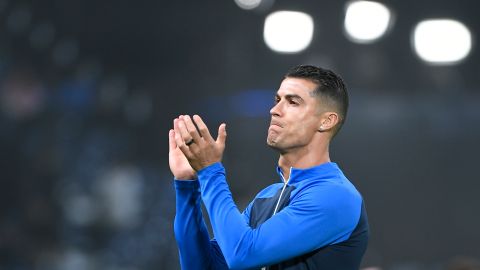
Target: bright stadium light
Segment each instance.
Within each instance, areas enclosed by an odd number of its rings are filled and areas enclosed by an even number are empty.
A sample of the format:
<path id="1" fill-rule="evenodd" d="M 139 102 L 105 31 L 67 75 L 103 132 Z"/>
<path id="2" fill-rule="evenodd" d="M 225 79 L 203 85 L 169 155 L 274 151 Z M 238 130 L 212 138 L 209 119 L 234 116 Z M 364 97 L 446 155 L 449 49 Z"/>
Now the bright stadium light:
<path id="1" fill-rule="evenodd" d="M 353 41 L 359 43 L 370 43 L 380 38 L 385 35 L 391 24 L 392 20 L 392 14 L 388 7 L 380 3 L 371 1 L 354 1 L 347 4 L 344 24 L 344 28 L 348 38 Z"/>
<path id="2" fill-rule="evenodd" d="M 264 40 L 267 46 L 274 51 L 282 53 L 294 53 L 299 52 L 307 48 L 310 44 L 312 40 L 314 28 L 314 23 L 312 17 L 306 13 L 291 11 L 278 11 L 266 16 L 264 27 Z"/>
<path id="3" fill-rule="evenodd" d="M 262 0 L 234 0 L 237 5 L 241 8 L 247 10 L 255 9 L 256 8 L 261 4 Z"/>
<path id="4" fill-rule="evenodd" d="M 471 33 L 465 25 L 458 21 L 450 19 L 432 19 L 422 21 L 415 26 L 412 37 L 412 44 L 417 55 L 423 60 L 432 64 L 455 64 L 467 57 L 471 50 L 472 44 L 472 38 Z"/>

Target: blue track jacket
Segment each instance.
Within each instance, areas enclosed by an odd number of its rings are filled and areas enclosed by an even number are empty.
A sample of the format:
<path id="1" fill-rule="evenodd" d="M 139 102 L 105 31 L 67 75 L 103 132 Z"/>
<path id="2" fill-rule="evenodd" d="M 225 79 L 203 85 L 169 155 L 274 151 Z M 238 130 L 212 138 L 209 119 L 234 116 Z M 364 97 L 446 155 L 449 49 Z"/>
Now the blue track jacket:
<path id="1" fill-rule="evenodd" d="M 349 270 L 358 269 L 368 241 L 369 229 L 365 208 L 361 196 L 335 163 L 330 162 L 306 169 L 291 168 L 289 180 L 284 183 L 281 171 L 276 168 L 283 181 L 271 185 L 261 191 L 241 214 L 234 202 L 225 177 L 225 170 L 221 163 L 212 164 L 198 172 L 198 180 L 186 181 L 175 180 L 176 198 L 176 215 L 174 223 L 174 230 L 179 250 L 180 263 L 183 270 L 200 269 L 264 269 L 308 269 Z M 201 210 L 201 200 L 205 204 L 213 229 L 214 239 L 210 240 Z"/>

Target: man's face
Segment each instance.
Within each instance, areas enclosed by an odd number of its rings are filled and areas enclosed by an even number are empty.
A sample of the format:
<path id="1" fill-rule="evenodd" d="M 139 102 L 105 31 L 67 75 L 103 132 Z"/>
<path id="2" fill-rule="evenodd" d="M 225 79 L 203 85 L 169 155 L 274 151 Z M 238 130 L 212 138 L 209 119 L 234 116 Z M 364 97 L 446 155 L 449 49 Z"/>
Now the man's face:
<path id="1" fill-rule="evenodd" d="M 320 127 L 321 117 L 320 103 L 314 93 L 314 91 L 317 85 L 309 80 L 298 78 L 285 78 L 282 82 L 275 96 L 275 104 L 270 111 L 271 117 L 271 122 L 268 131 L 267 144 L 273 148 L 282 152 L 305 146 L 309 144 Z"/>

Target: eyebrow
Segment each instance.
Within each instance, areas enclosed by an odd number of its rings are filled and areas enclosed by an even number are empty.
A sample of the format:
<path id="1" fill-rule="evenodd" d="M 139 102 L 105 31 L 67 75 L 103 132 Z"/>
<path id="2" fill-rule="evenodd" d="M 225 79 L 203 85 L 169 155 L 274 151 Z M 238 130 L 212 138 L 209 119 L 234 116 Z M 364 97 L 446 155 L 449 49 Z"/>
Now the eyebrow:
<path id="1" fill-rule="evenodd" d="M 303 101 L 303 98 L 296 94 L 287 94 L 283 96 L 285 97 L 283 98 L 290 99 L 294 99 L 298 100 Z M 277 93 L 276 92 L 275 97 L 279 97 L 281 96 Z"/>

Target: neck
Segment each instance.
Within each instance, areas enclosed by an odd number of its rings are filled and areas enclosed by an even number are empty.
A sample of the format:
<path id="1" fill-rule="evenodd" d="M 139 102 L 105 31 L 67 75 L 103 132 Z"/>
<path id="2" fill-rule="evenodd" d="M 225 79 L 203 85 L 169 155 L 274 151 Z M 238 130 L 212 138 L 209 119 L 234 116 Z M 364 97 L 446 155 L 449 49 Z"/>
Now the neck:
<path id="1" fill-rule="evenodd" d="M 295 149 L 281 153 L 279 158 L 278 165 L 281 169 L 284 177 L 287 182 L 290 176 L 290 168 L 292 167 L 302 169 L 320 165 L 324 163 L 330 162 L 328 142 L 323 144 L 318 144 L 314 147 L 308 145 L 301 148 Z"/>

